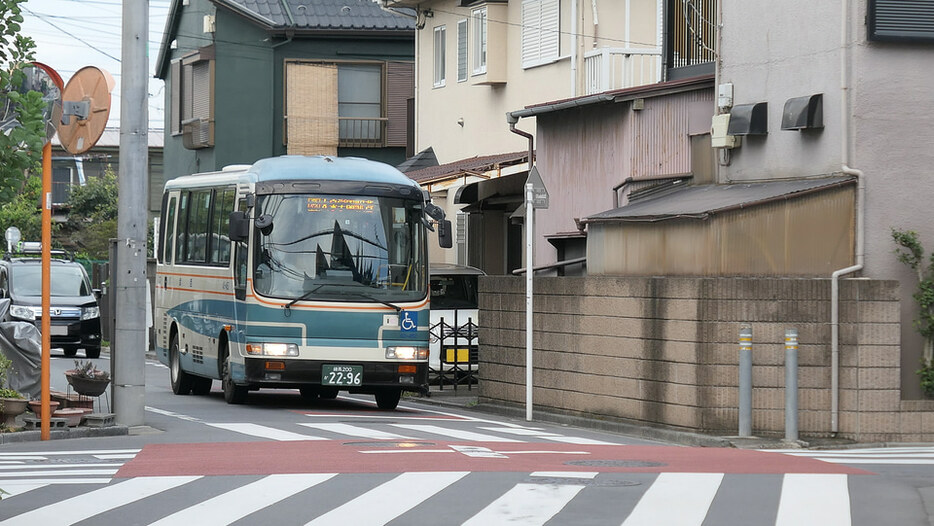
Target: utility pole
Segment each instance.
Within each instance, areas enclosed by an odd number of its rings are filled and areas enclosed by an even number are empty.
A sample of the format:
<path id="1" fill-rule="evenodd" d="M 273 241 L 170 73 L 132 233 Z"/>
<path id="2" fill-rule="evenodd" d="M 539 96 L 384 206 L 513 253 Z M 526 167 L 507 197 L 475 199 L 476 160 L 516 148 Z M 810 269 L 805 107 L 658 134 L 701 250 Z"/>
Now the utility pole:
<path id="1" fill-rule="evenodd" d="M 146 310 L 148 195 L 148 14 L 149 0 L 123 1 L 122 13 L 123 19 L 122 39 L 120 136 L 118 185 L 119 193 L 118 205 L 117 258 L 114 285 L 116 312 L 114 339 L 112 343 L 114 410 L 117 422 L 128 426 L 143 425 L 144 419 L 146 333 L 147 329 Z"/>

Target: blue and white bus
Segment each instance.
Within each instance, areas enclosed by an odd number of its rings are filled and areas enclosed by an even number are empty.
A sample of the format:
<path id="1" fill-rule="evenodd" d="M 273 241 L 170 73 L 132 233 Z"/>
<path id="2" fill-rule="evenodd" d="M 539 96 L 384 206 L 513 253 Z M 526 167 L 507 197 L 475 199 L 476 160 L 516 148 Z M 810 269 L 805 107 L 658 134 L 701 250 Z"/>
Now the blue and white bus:
<path id="1" fill-rule="evenodd" d="M 441 246 L 451 247 L 450 223 L 414 181 L 388 165 L 357 158 L 286 156 L 261 160 L 250 166 L 231 166 L 222 171 L 184 176 L 166 182 L 162 203 L 155 284 L 156 348 L 160 361 L 168 365 L 174 394 L 209 394 L 214 379 L 220 379 L 227 403 L 245 403 L 249 391 L 261 388 L 297 388 L 305 398 L 335 398 L 340 390 L 374 394 L 380 409 L 395 409 L 403 390 L 419 391 L 427 385 L 429 318 L 427 231 L 437 225 Z"/>

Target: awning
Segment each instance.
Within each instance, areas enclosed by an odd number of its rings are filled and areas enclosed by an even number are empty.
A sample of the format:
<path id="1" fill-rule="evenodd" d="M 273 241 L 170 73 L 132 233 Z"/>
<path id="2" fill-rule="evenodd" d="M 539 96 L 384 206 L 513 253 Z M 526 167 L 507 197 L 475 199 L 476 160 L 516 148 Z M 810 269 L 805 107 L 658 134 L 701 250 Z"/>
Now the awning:
<path id="1" fill-rule="evenodd" d="M 523 191 L 525 182 L 528 177 L 528 172 L 523 172 L 476 182 L 459 187 L 455 195 L 454 202 L 458 204 L 468 204 L 464 211 L 489 210 L 514 210 L 519 202 L 523 202 Z"/>

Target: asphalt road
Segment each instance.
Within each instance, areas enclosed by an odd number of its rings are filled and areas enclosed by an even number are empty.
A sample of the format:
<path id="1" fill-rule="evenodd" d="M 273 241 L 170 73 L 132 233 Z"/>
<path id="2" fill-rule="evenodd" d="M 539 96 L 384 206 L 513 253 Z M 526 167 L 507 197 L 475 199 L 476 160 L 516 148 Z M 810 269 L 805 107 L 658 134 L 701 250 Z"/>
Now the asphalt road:
<path id="1" fill-rule="evenodd" d="M 217 382 L 209 396 L 174 396 L 169 389 L 168 370 L 154 362 L 147 362 L 146 425 L 123 436 L 0 445 L 0 488 L 9 493 L 0 504 L 0 524 L 79 524 L 88 525 L 181 524 L 371 525 L 472 524 L 627 525 L 930 525 L 922 497 L 933 484 L 934 447 L 915 447 L 834 451 L 771 451 L 690 447 L 541 422 L 532 422 L 403 400 L 398 411 L 380 412 L 370 396 L 342 396 L 335 400 L 308 402 L 295 391 L 252 392 L 248 406 L 226 405 Z M 73 366 L 72 359 L 53 358 L 52 388 L 65 389 L 62 371 Z"/>

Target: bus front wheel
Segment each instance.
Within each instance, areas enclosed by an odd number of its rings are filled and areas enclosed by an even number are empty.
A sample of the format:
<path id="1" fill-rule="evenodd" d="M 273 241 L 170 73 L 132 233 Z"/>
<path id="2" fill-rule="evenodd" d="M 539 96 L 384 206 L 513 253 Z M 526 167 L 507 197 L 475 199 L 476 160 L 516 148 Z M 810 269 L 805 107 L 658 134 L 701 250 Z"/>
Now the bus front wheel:
<path id="1" fill-rule="evenodd" d="M 375 398 L 379 409 L 384 410 L 394 410 L 397 406 L 401 398 L 401 389 L 386 389 L 375 393 Z"/>
<path id="2" fill-rule="evenodd" d="M 180 364 L 178 337 L 177 334 L 173 334 L 170 342 L 169 361 L 170 377 L 172 390 L 175 395 L 188 395 L 192 389 L 192 377 L 182 370 Z"/>
<path id="3" fill-rule="evenodd" d="M 242 404 L 246 402 L 248 391 L 247 386 L 239 386 L 234 383 L 231 376 L 231 359 L 227 348 L 225 347 L 223 351 L 223 358 L 222 385 L 225 401 L 229 404 Z"/>

